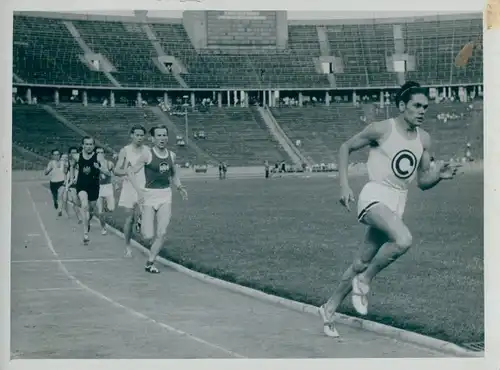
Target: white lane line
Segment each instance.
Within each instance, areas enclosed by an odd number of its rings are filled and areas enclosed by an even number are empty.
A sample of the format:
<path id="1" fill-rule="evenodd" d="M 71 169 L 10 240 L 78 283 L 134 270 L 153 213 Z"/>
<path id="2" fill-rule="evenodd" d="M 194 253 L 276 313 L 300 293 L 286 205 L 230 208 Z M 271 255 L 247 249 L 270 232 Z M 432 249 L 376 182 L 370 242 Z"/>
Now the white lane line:
<path id="1" fill-rule="evenodd" d="M 83 290 L 83 288 L 81 287 L 61 287 L 57 288 L 44 288 L 24 289 L 11 289 L 11 293 L 19 293 L 38 292 L 59 291 L 76 291 Z"/>
<path id="2" fill-rule="evenodd" d="M 30 260 L 14 260 L 10 262 L 13 263 L 18 263 L 16 264 L 23 263 L 55 263 L 62 262 L 67 263 L 88 262 L 97 262 L 118 261 L 123 261 L 123 258 L 98 258 L 96 259 L 52 259 Z"/>
<path id="3" fill-rule="evenodd" d="M 80 281 L 68 271 L 66 267 L 59 257 L 55 250 L 51 239 L 48 233 L 38 210 L 35 202 L 28 187 L 26 187 L 27 192 L 40 227 L 45 238 L 47 247 L 49 248 L 57 261 L 59 267 L 67 277 L 88 292 L 108 302 L 114 306 L 125 310 L 132 315 L 153 323 L 167 330 L 188 338 L 196 342 L 221 351 L 231 356 L 239 358 L 246 358 L 245 356 L 205 340 L 161 322 L 131 308 L 123 305 L 117 302 L 103 294 L 89 287 Z"/>

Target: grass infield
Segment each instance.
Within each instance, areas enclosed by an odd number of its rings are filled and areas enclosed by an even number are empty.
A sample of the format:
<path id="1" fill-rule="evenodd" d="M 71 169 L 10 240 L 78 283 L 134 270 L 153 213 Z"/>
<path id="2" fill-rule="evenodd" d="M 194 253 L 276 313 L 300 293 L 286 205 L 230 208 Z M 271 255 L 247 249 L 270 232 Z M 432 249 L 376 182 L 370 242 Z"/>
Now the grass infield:
<path id="1" fill-rule="evenodd" d="M 173 216 L 167 242 L 161 255 L 188 268 L 272 294 L 319 306 L 329 297 L 364 237 L 365 227 L 357 222 L 355 212 L 348 213 L 337 202 L 339 191 L 337 179 L 323 177 L 307 178 L 294 178 L 269 179 L 185 180 L 189 193 L 189 200 L 183 203 L 178 193 L 174 192 Z M 480 174 L 463 174 L 452 182 L 444 182 L 431 190 L 423 192 L 414 187 L 410 189 L 405 219 L 414 237 L 414 244 L 410 251 L 378 276 L 373 282 L 368 319 L 459 344 L 484 340 L 483 239 L 483 180 Z M 108 217 L 108 222 L 122 231 L 124 217 L 119 209 Z M 341 307 L 340 312 L 356 316 L 349 297 Z M 352 178 L 353 191 L 358 195 L 365 178 Z M 137 234 L 135 240 L 144 242 Z"/>

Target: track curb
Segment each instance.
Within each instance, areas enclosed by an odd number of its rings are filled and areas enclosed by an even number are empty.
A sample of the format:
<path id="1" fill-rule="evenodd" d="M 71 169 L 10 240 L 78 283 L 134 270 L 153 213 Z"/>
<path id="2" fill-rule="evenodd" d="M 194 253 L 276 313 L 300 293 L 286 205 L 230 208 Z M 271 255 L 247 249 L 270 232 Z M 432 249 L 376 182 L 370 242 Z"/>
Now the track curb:
<path id="1" fill-rule="evenodd" d="M 470 351 L 455 344 L 441 340 L 376 322 L 363 319 L 342 314 L 337 314 L 336 318 L 336 322 L 348 326 L 362 329 L 438 351 L 449 356 L 480 358 L 484 356 L 484 352 L 478 352 Z M 238 293 L 264 301 L 280 305 L 296 311 L 318 316 L 318 307 L 273 295 L 254 289 L 223 280 L 189 269 L 181 265 L 168 260 L 158 255 L 157 260 L 162 264 L 194 278 L 229 290 Z M 145 254 L 147 254 L 149 250 L 132 238 L 131 244 Z M 113 226 L 107 224 L 108 230 L 122 239 L 124 238 L 124 234 Z"/>

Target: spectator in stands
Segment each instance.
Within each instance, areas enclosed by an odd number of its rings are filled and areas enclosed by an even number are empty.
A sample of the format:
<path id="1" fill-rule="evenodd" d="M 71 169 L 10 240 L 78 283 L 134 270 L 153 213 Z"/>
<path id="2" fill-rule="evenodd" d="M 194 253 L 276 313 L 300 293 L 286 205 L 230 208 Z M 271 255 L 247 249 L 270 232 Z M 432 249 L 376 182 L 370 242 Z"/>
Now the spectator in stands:
<path id="1" fill-rule="evenodd" d="M 264 162 L 265 170 L 265 178 L 269 178 L 270 172 L 270 166 L 268 161 L 267 160 Z"/>

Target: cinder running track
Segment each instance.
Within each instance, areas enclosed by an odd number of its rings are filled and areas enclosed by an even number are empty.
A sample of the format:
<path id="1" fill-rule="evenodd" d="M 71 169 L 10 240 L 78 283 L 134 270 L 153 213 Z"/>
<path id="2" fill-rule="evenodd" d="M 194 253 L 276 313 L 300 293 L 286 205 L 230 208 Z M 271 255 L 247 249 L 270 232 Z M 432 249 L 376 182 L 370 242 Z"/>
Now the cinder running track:
<path id="1" fill-rule="evenodd" d="M 36 183 L 16 183 L 13 187 L 12 241 L 11 352 L 16 359 L 93 359 L 244 358 L 443 357 L 444 354 L 361 330 L 339 325 L 342 341 L 324 337 L 319 318 L 238 294 L 195 279 L 160 265 L 161 274 L 151 275 L 143 271 L 144 256 L 137 251 L 132 259 L 123 258 L 123 240 L 112 234 L 101 236 L 98 229 L 91 230 L 91 244 L 85 247 L 81 242 L 81 227 L 77 227 L 75 220 L 56 219 L 48 190 Z"/>

